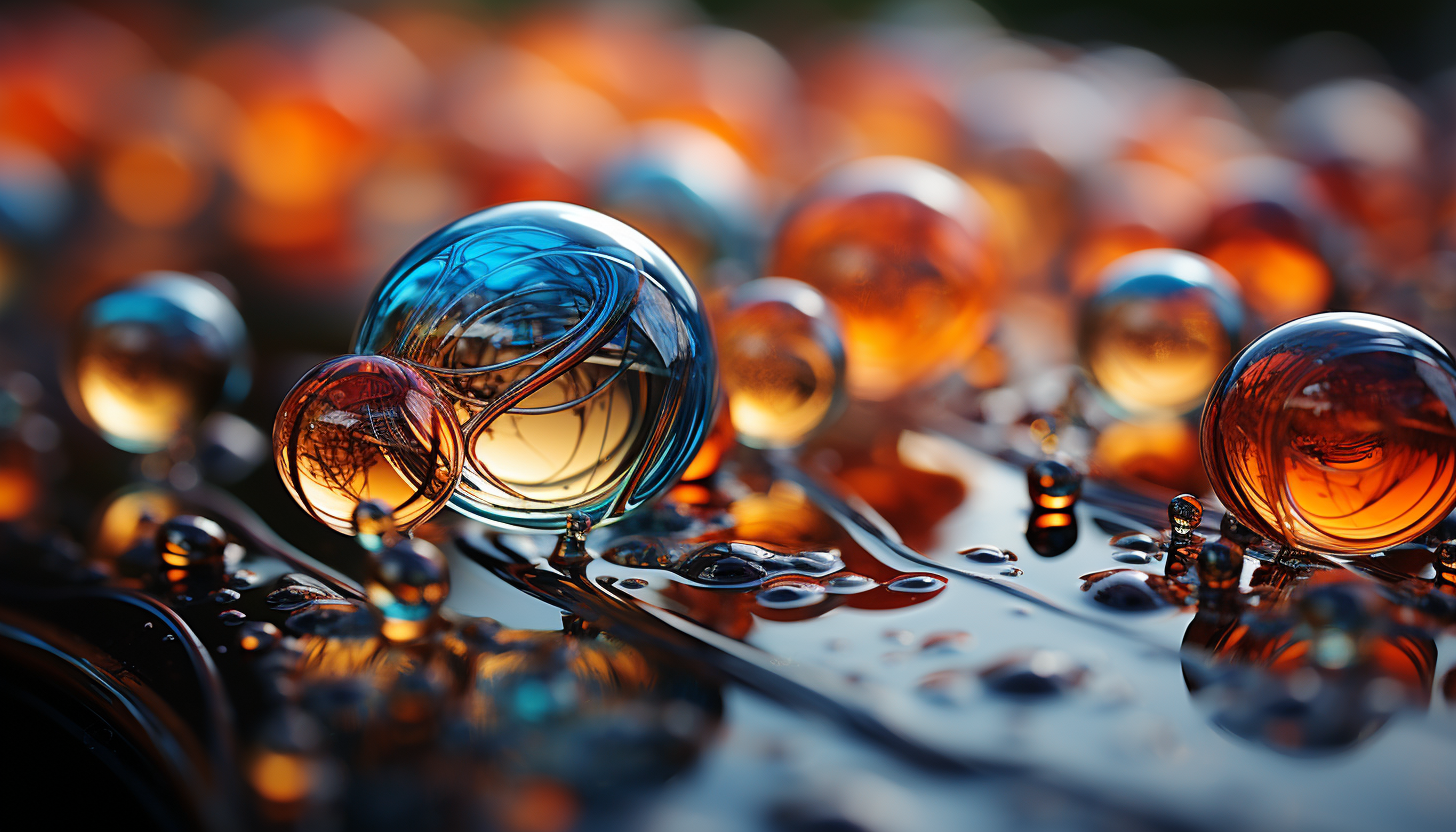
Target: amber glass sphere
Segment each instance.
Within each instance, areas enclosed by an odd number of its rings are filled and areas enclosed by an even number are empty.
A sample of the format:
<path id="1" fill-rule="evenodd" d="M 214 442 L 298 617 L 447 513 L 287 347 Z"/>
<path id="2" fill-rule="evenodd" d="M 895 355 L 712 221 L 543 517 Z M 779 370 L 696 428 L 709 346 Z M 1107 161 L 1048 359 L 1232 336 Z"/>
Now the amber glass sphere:
<path id="1" fill-rule="evenodd" d="M 1370 554 L 1413 539 L 1439 523 L 1456 506 L 1456 368 L 1448 351 L 1420 331 L 1391 319 L 1361 313 L 1329 313 L 1302 318 L 1272 330 L 1251 344 L 1223 371 L 1210 394 L 1201 425 L 1203 462 L 1218 497 L 1245 525 L 1267 538 L 1305 549 L 1347 554 Z"/>
<path id="2" fill-rule="evenodd" d="M 727 395 L 730 420 L 741 442 L 754 447 L 790 447 L 798 445 L 837 414 L 844 404 L 845 357 L 839 322 L 822 295 L 804 283 L 782 278 L 762 278 L 740 286 L 733 294 L 717 331 L 723 388 Z"/>
<path id="3" fill-rule="evenodd" d="M 113 445 L 129 452 L 146 453 L 163 449 L 197 423 L 213 406 L 242 397 L 249 385 L 247 334 L 241 317 L 225 293 L 198 277 L 174 272 L 152 272 L 139 277 L 129 285 L 97 299 L 82 311 L 72 330 L 63 375 L 72 409 Z"/>
<path id="4" fill-rule="evenodd" d="M 1220 370 L 1233 354 L 1243 323 L 1243 311 L 1236 283 L 1220 266 L 1198 255 L 1176 249 L 1153 249 L 1124 256 L 1105 269 L 1095 295 L 1088 300 L 1080 320 L 1079 349 L 1083 368 L 1093 383 L 1120 412 L 1135 415 L 1175 415 L 1197 409 Z"/>
<path id="5" fill-rule="evenodd" d="M 998 280 L 987 244 L 985 203 L 969 185 L 940 168 L 921 161 L 897 157 L 879 157 L 852 162 L 828 174 L 793 208 L 777 234 L 769 273 L 803 281 L 823 293 L 835 306 L 843 321 L 848 359 L 848 384 L 851 394 L 861 399 L 884 400 L 915 387 L 932 383 L 959 367 L 983 343 L 989 332 Z"/>
<path id="6" fill-rule="evenodd" d="M 284 483 L 295 500 L 317 520 L 344 534 L 355 534 L 354 513 L 362 501 L 377 500 L 392 509 L 396 526 L 405 531 L 436 513 L 448 502 L 462 471 L 462 438 L 453 414 L 419 373 L 386 357 L 353 355 L 333 359 L 314 368 L 293 388 L 278 411 L 273 432 L 274 456 Z"/>

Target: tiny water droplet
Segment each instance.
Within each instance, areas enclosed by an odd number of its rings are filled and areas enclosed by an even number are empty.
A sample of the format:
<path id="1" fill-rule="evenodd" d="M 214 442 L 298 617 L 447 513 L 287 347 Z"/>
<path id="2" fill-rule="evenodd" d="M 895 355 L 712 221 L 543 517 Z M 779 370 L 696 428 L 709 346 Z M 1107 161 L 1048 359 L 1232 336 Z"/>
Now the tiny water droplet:
<path id="1" fill-rule="evenodd" d="M 865 576 L 853 573 L 841 573 L 830 577 L 823 581 L 824 588 L 831 594 L 855 594 L 871 590 L 879 586 L 877 582 Z"/>
<path id="2" fill-rule="evenodd" d="M 176 641 L 176 636 L 170 633 L 165 635 L 162 639 L 163 642 L 172 642 Z"/>
<path id="3" fill-rule="evenodd" d="M 1116 552 L 1112 555 L 1113 559 L 1119 562 L 1129 564 L 1144 565 L 1151 562 L 1151 557 L 1146 553 L 1139 551 L 1122 551 Z"/>
<path id="4" fill-rule="evenodd" d="M 260 578 L 256 572 L 246 569 L 239 569 L 234 571 L 229 580 L 229 588 L 241 590 L 253 588 L 260 583 Z"/>
<path id="5" fill-rule="evenodd" d="M 960 551 L 959 553 L 971 560 L 979 563 L 998 564 L 1017 560 L 1016 555 L 1006 550 L 992 546 L 974 546 Z"/>
<path id="6" fill-rule="evenodd" d="M 960 652 L 971 643 L 971 635 L 963 631 L 939 631 L 926 635 L 918 648 L 923 652 L 944 652 L 949 653 Z"/>
<path id="7" fill-rule="evenodd" d="M 218 620 L 222 623 L 229 626 L 236 626 L 242 623 L 247 618 L 246 614 L 238 610 L 230 609 L 222 611 L 218 615 Z"/>
<path id="8" fill-rule="evenodd" d="M 1022 569 L 1015 567 L 1008 567 L 1000 572 L 1001 575 L 1011 577 L 1019 577 L 1025 573 Z"/>
<path id="9" fill-rule="evenodd" d="M 1111 545 L 1121 549 L 1136 551 L 1150 554 L 1159 550 L 1157 541 L 1147 534 L 1134 531 L 1115 534 L 1110 540 Z"/>
<path id="10" fill-rule="evenodd" d="M 769 587 L 759 592 L 756 597 L 757 603 L 762 606 L 773 609 L 789 609 L 809 606 L 823 601 L 827 593 L 823 587 L 816 583 L 784 583 Z"/>
<path id="11" fill-rule="evenodd" d="M 217 645 L 214 651 L 220 654 L 224 654 L 228 652 L 228 648 L 224 645 Z"/>
<path id="12" fill-rule="evenodd" d="M 238 601 L 241 597 L 240 593 L 232 589 L 224 588 L 211 593 L 211 597 L 213 601 L 219 604 L 230 604 Z"/>
<path id="13" fill-rule="evenodd" d="M 642 589 L 648 587 L 648 581 L 640 578 L 627 578 L 620 581 L 620 586 L 625 589 L 632 590 Z"/>
<path id="14" fill-rule="evenodd" d="M 153 627 L 153 623 L 151 622 L 145 622 L 143 626 L 144 629 L 152 629 Z"/>
<path id="15" fill-rule="evenodd" d="M 907 593 L 926 593 L 940 591 L 945 585 L 945 581 L 939 577 L 928 575 L 910 575 L 895 580 L 888 584 L 887 588 L 892 591 Z"/>
<path id="16" fill-rule="evenodd" d="M 889 641 L 904 645 L 908 645 L 915 639 L 911 632 L 901 629 L 888 629 L 882 633 L 882 637 Z"/>

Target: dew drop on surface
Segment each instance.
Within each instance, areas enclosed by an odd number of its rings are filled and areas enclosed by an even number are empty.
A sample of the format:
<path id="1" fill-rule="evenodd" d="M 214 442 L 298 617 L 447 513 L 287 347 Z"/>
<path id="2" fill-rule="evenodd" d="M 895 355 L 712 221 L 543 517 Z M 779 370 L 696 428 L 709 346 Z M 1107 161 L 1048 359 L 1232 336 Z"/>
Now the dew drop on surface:
<path id="1" fill-rule="evenodd" d="M 275 646 L 281 637 L 281 633 L 276 626 L 268 622 L 248 621 L 243 623 L 238 627 L 237 642 L 238 646 L 243 650 L 250 653 L 260 653 L 268 650 Z"/>
<path id="2" fill-rule="evenodd" d="M 1121 549 L 1151 554 L 1159 550 L 1158 542 L 1149 535 L 1141 532 L 1129 531 L 1114 535 L 1109 541 L 1111 545 Z"/>
<path id="3" fill-rule="evenodd" d="M 822 602 L 827 594 L 826 590 L 817 583 L 783 583 L 768 587 L 758 592 L 755 599 L 759 605 L 772 609 L 789 609 L 805 607 Z"/>
<path id="4" fill-rule="evenodd" d="M 1084 576 L 1083 591 L 1088 593 L 1091 600 L 1100 605 L 1124 612 L 1144 612 L 1167 608 L 1171 603 L 1149 583 L 1158 578 L 1140 570 L 1116 569 Z"/>
<path id="5" fill-rule="evenodd" d="M 1062 652 L 1039 650 L 1031 653 L 1013 656 L 1002 660 L 980 671 L 981 680 L 988 689 L 1003 695 L 1019 697 L 1044 697 L 1066 692 L 1078 686 L 1086 675 L 1087 669 Z"/>
<path id="6" fill-rule="evenodd" d="M 164 635 L 162 639 L 163 642 L 173 642 L 177 640 L 174 634 L 169 633 Z"/>
<path id="7" fill-rule="evenodd" d="M 923 652 L 934 652 L 953 653 L 960 652 L 970 645 L 972 639 L 969 633 L 962 631 L 939 631 L 928 634 L 922 639 L 919 649 Z"/>
<path id="8" fill-rule="evenodd" d="M 142 625 L 144 629 L 152 629 L 153 627 L 153 623 L 151 622 L 146 622 Z"/>
<path id="9" fill-rule="evenodd" d="M 229 587 L 232 589 L 241 590 L 250 589 L 260 584 L 261 580 L 257 573 L 251 570 L 243 569 L 238 569 L 233 572 L 229 579 Z"/>
<path id="10" fill-rule="evenodd" d="M 242 624 L 247 618 L 246 614 L 238 610 L 228 609 L 219 613 L 217 617 L 220 622 L 229 626 L 236 626 Z"/>
<path id="11" fill-rule="evenodd" d="M 826 591 L 832 594 L 856 594 L 874 589 L 880 585 L 875 581 L 865 576 L 853 573 L 841 573 L 825 579 L 822 583 Z"/>
<path id="12" fill-rule="evenodd" d="M 892 591 L 906 593 L 926 593 L 938 591 L 944 587 L 946 582 L 939 577 L 928 575 L 912 575 L 897 579 L 887 584 L 887 588 Z"/>
<path id="13" fill-rule="evenodd" d="M 1123 563 L 1139 565 L 1145 565 L 1150 563 L 1152 559 L 1148 554 L 1138 551 L 1121 551 L 1113 553 L 1112 558 L 1117 561 Z"/>
<path id="14" fill-rule="evenodd" d="M 974 546 L 959 551 L 959 553 L 968 559 L 979 563 L 994 564 L 999 564 L 1017 560 L 1016 555 L 1006 550 L 993 546 Z"/>
<path id="15" fill-rule="evenodd" d="M 1001 570 L 999 574 L 1003 576 L 1012 577 L 1018 577 L 1024 575 L 1024 570 L 1016 567 L 1008 567 L 1008 568 Z"/>
<path id="16" fill-rule="evenodd" d="M 233 589 L 225 588 L 213 592 L 210 596 L 213 601 L 221 605 L 231 604 L 237 602 L 241 597 L 240 593 Z"/>
<path id="17" fill-rule="evenodd" d="M 266 602 L 270 607 L 282 611 L 290 611 L 298 609 L 312 602 L 340 598 L 337 594 L 321 587 L 302 585 L 289 585 L 275 590 L 266 597 Z"/>
<path id="18" fill-rule="evenodd" d="M 646 588 L 649 584 L 646 580 L 639 578 L 627 578 L 620 581 L 618 585 L 625 589 L 634 590 Z"/>
<path id="19" fill-rule="evenodd" d="M 914 636 L 910 631 L 902 629 L 889 629 L 882 632 L 882 637 L 886 640 L 904 645 L 908 645 L 914 640 Z"/>

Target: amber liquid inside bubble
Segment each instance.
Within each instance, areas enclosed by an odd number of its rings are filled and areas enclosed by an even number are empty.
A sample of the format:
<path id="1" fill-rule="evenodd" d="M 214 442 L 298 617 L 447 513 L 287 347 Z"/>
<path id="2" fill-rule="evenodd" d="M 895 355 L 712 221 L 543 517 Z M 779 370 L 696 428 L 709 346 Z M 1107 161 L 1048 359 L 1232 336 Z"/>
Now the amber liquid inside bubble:
<path id="1" fill-rule="evenodd" d="M 823 423 L 835 405 L 836 386 L 841 383 L 833 358 L 815 336 L 802 313 L 781 304 L 758 304 L 728 317 L 719 334 L 722 381 L 727 394 L 730 417 L 736 431 L 749 444 L 771 447 L 795 446 Z"/>
<path id="2" fill-rule="evenodd" d="M 1450 408 L 1456 403 L 1451 380 L 1437 375 L 1442 369 L 1399 353 L 1371 351 L 1329 359 L 1296 348 L 1276 352 L 1248 365 L 1224 396 L 1212 395 L 1204 429 L 1205 458 L 1221 500 L 1245 523 L 1266 537 L 1311 549 L 1341 553 L 1372 553 L 1412 539 L 1444 518 L 1456 501 L 1456 435 Z"/>
<path id="3" fill-rule="evenodd" d="M 449 413 L 419 379 L 391 362 L 373 357 L 351 357 L 332 361 L 297 386 L 282 406 L 273 436 L 280 469 L 295 498 L 318 519 L 340 532 L 353 533 L 353 511 L 364 500 L 378 500 L 393 508 L 395 524 L 403 531 L 434 514 L 448 501 L 459 468 L 460 448 Z"/>
<path id="4" fill-rule="evenodd" d="M 1185 411 L 1197 405 L 1229 359 L 1232 351 L 1226 331 L 1215 311 L 1197 292 L 1179 296 L 1129 300 L 1110 306 L 1084 327 L 1091 343 L 1084 344 L 1083 352 L 1087 367 L 1101 389 L 1118 404 L 1135 413 Z"/>
<path id="5" fill-rule="evenodd" d="M 521 400 L 516 406 L 489 419 L 482 418 L 486 407 L 519 382 L 540 372 L 546 359 L 532 356 L 531 348 L 496 344 L 487 332 L 446 341 L 439 355 L 427 363 L 444 369 L 434 378 L 450 400 L 465 431 L 467 465 L 460 486 L 470 499 L 506 507 L 529 509 L 542 503 L 569 504 L 591 499 L 616 488 L 624 477 L 632 475 L 655 428 L 645 417 L 657 412 L 668 392 L 669 379 L 662 370 L 634 361 L 632 353 L 612 344 L 575 363 Z M 450 371 L 504 365 L 509 366 L 483 373 L 452 375 Z"/>
<path id="6" fill-rule="evenodd" d="M 85 411 L 100 430 L 128 449 L 150 451 L 162 448 L 200 417 L 203 410 L 220 399 L 230 367 L 226 360 L 194 350 L 177 351 L 143 324 L 115 324 L 92 331 L 76 346 L 74 372 L 74 393 Z"/>
<path id="7" fill-rule="evenodd" d="M 985 341 L 989 328 L 993 289 L 991 268 L 984 245 L 955 220 L 904 194 L 873 193 L 846 199 L 825 198 L 807 205 L 792 217 L 781 232 L 770 273 L 800 280 L 819 290 L 836 306 L 844 326 L 850 390 L 858 397 L 881 400 L 931 380 L 961 363 Z"/>

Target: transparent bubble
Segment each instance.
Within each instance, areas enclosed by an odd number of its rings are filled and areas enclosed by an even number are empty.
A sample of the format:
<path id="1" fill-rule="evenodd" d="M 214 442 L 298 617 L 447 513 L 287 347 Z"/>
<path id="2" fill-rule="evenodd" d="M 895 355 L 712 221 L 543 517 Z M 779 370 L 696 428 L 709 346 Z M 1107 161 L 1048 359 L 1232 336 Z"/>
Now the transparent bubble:
<path id="1" fill-rule="evenodd" d="M 83 310 L 74 325 L 63 371 L 69 400 L 78 416 L 94 426 L 109 443 L 128 452 L 145 453 L 160 450 L 197 423 L 210 409 L 246 394 L 250 381 L 246 330 L 241 316 L 225 294 L 201 278 L 174 272 L 156 272 L 143 275 L 130 285 L 99 298 Z"/>
<path id="2" fill-rule="evenodd" d="M 706 129 L 680 122 L 663 120 L 641 123 L 626 151 L 611 163 L 599 181 L 595 205 L 634 226 L 662 246 L 700 288 L 710 288 L 746 274 L 760 244 L 757 217 L 761 201 L 754 172 L 733 147 Z"/>
<path id="3" fill-rule="evenodd" d="M 1225 506 L 1253 531 L 1273 540 L 1310 550 L 1366 555 L 1411 540 L 1438 524 L 1456 505 L 1456 366 L 1446 350 L 1420 331 L 1390 319 L 1361 313 L 1329 313 L 1302 318 L 1264 334 L 1228 365 L 1210 393 L 1201 426 L 1202 457 L 1215 491 Z"/>
<path id="4" fill-rule="evenodd" d="M 746 283 L 734 292 L 717 330 L 723 382 L 731 421 L 741 442 L 756 447 L 791 447 L 800 444 L 839 413 L 845 402 L 845 357 L 839 322 L 823 296 L 804 283 L 782 278 L 764 278 Z"/>
<path id="5" fill-rule="evenodd" d="M 1079 344 L 1082 364 L 1089 377 L 1113 405 L 1130 415 L 1184 414 L 1199 407 L 1214 379 L 1234 353 L 1244 317 L 1237 286 L 1222 268 L 1198 255 L 1174 249 L 1154 249 L 1128 255 L 1114 262 L 1102 274 L 1096 294 L 1088 300 L 1081 317 Z"/>
<path id="6" fill-rule="evenodd" d="M 710 426 L 717 393 L 717 361 L 700 299 L 689 280 L 662 250 L 636 230 L 595 211 L 559 202 L 524 202 L 489 208 L 446 227 L 413 249 L 386 277 L 366 314 L 357 343 L 359 352 L 389 355 L 428 376 L 453 410 L 465 437 L 464 472 L 451 504 L 464 513 L 502 529 L 561 532 L 573 511 L 585 511 L 598 525 L 612 521 L 669 488 L 696 454 Z"/>
<path id="7" fill-rule="evenodd" d="M 985 233 L 987 208 L 972 187 L 941 168 L 913 159 L 880 156 L 839 167 L 808 192 L 780 227 L 771 262 L 771 273 L 803 281 L 823 293 L 836 307 L 844 323 L 850 393 L 861 398 L 880 400 L 937 380 L 957 368 L 983 343 L 989 333 L 997 280 Z"/>
<path id="8" fill-rule="evenodd" d="M 394 522 L 404 531 L 435 514 L 446 505 L 462 469 L 462 445 L 459 428 L 448 408 L 420 373 L 382 356 L 344 356 L 323 363 L 304 376 L 281 404 L 273 429 L 274 456 L 285 485 L 298 503 L 319 521 L 344 534 L 355 534 L 355 512 L 362 502 L 376 500 L 393 510 Z"/>

